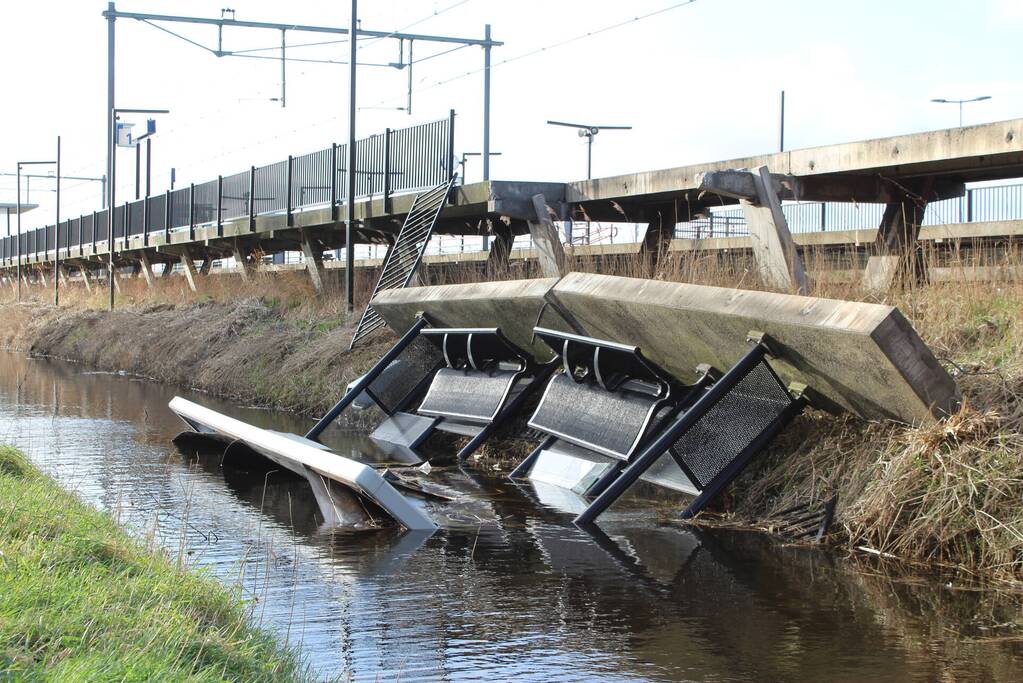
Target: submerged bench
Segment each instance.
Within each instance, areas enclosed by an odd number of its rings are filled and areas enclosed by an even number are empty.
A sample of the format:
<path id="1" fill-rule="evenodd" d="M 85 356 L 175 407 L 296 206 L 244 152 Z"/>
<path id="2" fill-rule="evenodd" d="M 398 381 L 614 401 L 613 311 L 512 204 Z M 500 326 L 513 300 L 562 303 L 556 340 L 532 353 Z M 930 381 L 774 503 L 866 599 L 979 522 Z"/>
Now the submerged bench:
<path id="1" fill-rule="evenodd" d="M 356 403 L 377 405 L 387 416 L 370 435 L 378 442 L 405 452 L 414 452 L 436 430 L 473 437 L 456 455 L 460 460 L 468 457 L 517 410 L 523 400 L 549 376 L 553 368 L 550 364 L 537 363 L 531 355 L 507 339 L 498 328 L 432 328 L 425 317 L 420 317 L 374 367 L 349 388 L 348 392 L 305 437 L 314 439 L 350 405 Z"/>
<path id="2" fill-rule="evenodd" d="M 805 405 L 799 386 L 786 388 L 770 366 L 768 345 L 762 335 L 752 333 L 748 339 L 753 346 L 742 358 L 716 380 L 710 366 L 701 366 L 697 382 L 686 385 L 644 357 L 639 347 L 539 328 L 534 332 L 559 354 L 561 369 L 550 381 L 528 425 L 548 435 L 511 475 L 568 488 L 594 500 L 575 518 L 580 524 L 593 521 L 639 479 L 696 496 L 682 514 L 689 518 L 707 506 Z"/>

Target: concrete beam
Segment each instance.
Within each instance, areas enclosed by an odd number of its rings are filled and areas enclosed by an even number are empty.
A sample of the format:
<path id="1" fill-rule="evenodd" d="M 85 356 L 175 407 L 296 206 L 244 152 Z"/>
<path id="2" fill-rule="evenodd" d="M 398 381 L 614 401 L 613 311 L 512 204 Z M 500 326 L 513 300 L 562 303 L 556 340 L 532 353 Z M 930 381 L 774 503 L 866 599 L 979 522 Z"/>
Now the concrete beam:
<path id="1" fill-rule="evenodd" d="M 675 195 L 697 189 L 696 177 L 703 172 L 767 166 L 777 172 L 801 177 L 834 174 L 877 174 L 897 178 L 941 174 L 968 181 L 1019 177 L 1023 171 L 1023 118 L 1000 122 L 795 150 L 773 154 L 627 174 L 570 183 L 566 187 L 566 202 L 573 203 L 606 200 L 620 201 L 645 195 Z"/>
<path id="2" fill-rule="evenodd" d="M 551 219 L 546 201 L 543 194 L 537 194 L 532 197 L 533 206 L 536 216 L 535 220 L 527 222 L 543 277 L 560 277 L 567 273 L 567 262 L 563 246 L 556 227 Z"/>
<path id="3" fill-rule="evenodd" d="M 147 251 L 143 250 L 138 253 L 141 273 L 145 280 L 148 288 L 152 288 L 154 285 L 154 275 L 152 271 L 152 265 Z"/>
<path id="4" fill-rule="evenodd" d="M 757 193 L 757 200 L 739 199 L 751 238 L 754 255 L 762 281 L 768 286 L 790 292 L 804 294 L 809 291 L 806 275 L 801 259 L 788 227 L 771 175 L 766 167 L 761 167 L 756 174 L 748 173 Z"/>
<path id="5" fill-rule="evenodd" d="M 319 293 L 323 293 L 326 285 L 326 273 L 323 266 L 322 257 L 322 252 L 318 245 L 314 244 L 309 232 L 305 229 L 300 229 L 300 239 L 301 247 L 306 267 L 315 289 Z"/>
<path id="6" fill-rule="evenodd" d="M 775 354 L 769 363 L 785 382 L 799 382 L 809 386 L 819 408 L 848 411 L 867 419 L 894 419 L 913 424 L 928 423 L 957 409 L 960 398 L 958 387 L 897 308 L 875 304 L 573 272 L 556 284 L 551 295 L 588 335 L 641 347 L 644 355 L 685 381 L 695 379 L 695 366 L 705 362 L 724 372 L 749 350 L 746 334 L 753 329 L 767 334 Z M 446 292 L 453 300 L 458 294 Z"/>
<path id="7" fill-rule="evenodd" d="M 906 198 L 902 201 L 887 204 L 879 227 L 872 254 L 869 258 L 861 283 L 865 290 L 876 293 L 884 293 L 891 289 L 905 276 L 926 275 L 916 253 L 920 229 L 927 203 L 923 198 Z"/>
<path id="8" fill-rule="evenodd" d="M 253 266 L 248 263 L 248 258 L 250 250 L 246 247 L 236 238 L 232 241 L 232 256 L 236 263 L 243 281 L 249 281 Z"/>
<path id="9" fill-rule="evenodd" d="M 91 294 L 92 291 L 91 274 L 88 268 L 84 266 L 80 266 L 79 270 L 83 282 L 87 292 Z"/>
<path id="10" fill-rule="evenodd" d="M 197 292 L 197 274 L 192 256 L 187 246 L 182 246 L 179 257 L 180 262 L 183 267 L 184 275 L 189 287 L 192 292 Z"/>

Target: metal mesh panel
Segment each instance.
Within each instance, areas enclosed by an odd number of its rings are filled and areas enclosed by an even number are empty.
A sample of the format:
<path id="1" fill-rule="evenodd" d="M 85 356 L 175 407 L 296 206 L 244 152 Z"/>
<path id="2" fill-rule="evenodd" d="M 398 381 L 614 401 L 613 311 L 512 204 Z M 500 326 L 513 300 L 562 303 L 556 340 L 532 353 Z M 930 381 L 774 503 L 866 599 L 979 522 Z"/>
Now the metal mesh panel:
<path id="1" fill-rule="evenodd" d="M 404 349 L 386 371 L 369 384 L 367 390 L 388 414 L 398 409 L 408 394 L 419 386 L 422 381 L 443 364 L 443 356 L 434 344 L 420 335 Z"/>
<path id="2" fill-rule="evenodd" d="M 647 421 L 655 401 L 649 397 L 626 391 L 610 392 L 591 384 L 579 384 L 566 374 L 559 374 L 552 379 L 537 410 L 529 422 L 530 426 L 617 458 L 628 458 Z"/>
<path id="3" fill-rule="evenodd" d="M 430 390 L 419 409 L 422 414 L 460 417 L 476 420 L 488 421 L 492 420 L 501 407 L 512 383 L 518 373 L 514 371 L 497 371 L 492 373 L 448 368 L 442 368 L 435 377 L 431 385 Z"/>
<path id="4" fill-rule="evenodd" d="M 190 188 L 182 188 L 171 192 L 171 228 L 186 227 L 189 225 L 189 200 Z"/>
<path id="5" fill-rule="evenodd" d="M 144 199 L 128 204 L 128 221 L 129 235 L 133 236 L 142 234 L 144 230 L 144 222 L 145 214 Z"/>
<path id="6" fill-rule="evenodd" d="M 196 225 L 198 225 L 215 222 L 217 218 L 217 208 L 218 204 L 217 189 L 217 180 L 205 182 L 194 186 L 194 220 Z M 189 225 L 186 221 L 185 225 Z"/>
<path id="7" fill-rule="evenodd" d="M 331 148 L 323 150 L 295 157 L 292 161 L 292 207 L 295 208 L 330 203 L 330 178 Z"/>
<path id="8" fill-rule="evenodd" d="M 255 169 L 255 188 L 254 209 L 257 214 L 285 211 L 287 207 L 287 161 L 281 161 Z"/>
<path id="9" fill-rule="evenodd" d="M 703 489 L 722 471 L 788 407 L 792 400 L 771 369 L 762 360 L 732 390 L 727 393 L 685 433 L 678 438 L 672 448 L 675 455 L 683 460 L 696 479 L 694 483 Z"/>
<path id="10" fill-rule="evenodd" d="M 147 231 L 151 233 L 164 230 L 166 219 L 166 202 L 167 198 L 166 194 L 161 194 L 150 197 L 148 211 L 148 221 Z"/>
<path id="11" fill-rule="evenodd" d="M 221 220 L 226 221 L 247 216 L 249 211 L 249 172 L 245 172 L 223 177 L 222 182 L 221 211 Z"/>
<path id="12" fill-rule="evenodd" d="M 98 212 L 97 212 L 94 223 L 95 241 L 106 241 L 108 238 L 108 209 L 104 209 Z"/>

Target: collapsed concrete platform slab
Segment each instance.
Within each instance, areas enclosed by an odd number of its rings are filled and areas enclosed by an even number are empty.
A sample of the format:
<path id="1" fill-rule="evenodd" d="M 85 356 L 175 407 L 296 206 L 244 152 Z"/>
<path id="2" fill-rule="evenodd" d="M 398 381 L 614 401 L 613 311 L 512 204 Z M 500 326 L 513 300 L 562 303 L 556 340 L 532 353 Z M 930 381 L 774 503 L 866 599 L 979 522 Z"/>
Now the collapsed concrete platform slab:
<path id="1" fill-rule="evenodd" d="M 432 326 L 454 328 L 492 327 L 501 329 L 508 339 L 523 349 L 532 351 L 542 358 L 550 358 L 550 352 L 544 344 L 533 339 L 532 329 L 537 323 L 550 291 L 559 282 L 558 278 L 535 279 L 432 286 L 385 290 L 373 298 L 372 305 L 392 330 L 402 334 L 413 325 L 419 312 L 425 314 Z M 558 316 L 550 314 L 542 316 L 548 321 Z"/>
<path id="2" fill-rule="evenodd" d="M 767 334 L 778 353 L 777 371 L 784 381 L 808 385 L 815 406 L 835 411 L 848 411 L 867 419 L 892 419 L 912 424 L 924 424 L 956 410 L 961 398 L 955 383 L 898 309 L 878 304 L 572 272 L 562 279 L 541 279 L 412 288 L 382 292 L 372 303 L 394 331 L 405 331 L 420 311 L 444 326 L 498 325 L 511 340 L 542 355 L 542 343 L 533 340 L 533 329 L 546 302 L 555 304 L 539 324 L 640 347 L 646 356 L 685 381 L 696 379 L 696 365 L 708 363 L 719 369 L 728 368 L 747 351 L 746 334 L 754 329 Z M 568 314 L 577 329 L 571 330 L 553 307 Z"/>
<path id="3" fill-rule="evenodd" d="M 785 382 L 800 382 L 811 388 L 819 407 L 846 410 L 867 419 L 893 419 L 913 424 L 926 423 L 956 410 L 960 397 L 955 383 L 898 309 L 876 304 L 590 274 L 573 273 L 558 281 L 551 294 L 592 336 L 639 345 L 648 357 L 683 379 L 695 378 L 695 367 L 702 362 L 727 368 L 748 350 L 743 340 L 750 329 L 767 334 L 779 358 L 773 365 Z"/>

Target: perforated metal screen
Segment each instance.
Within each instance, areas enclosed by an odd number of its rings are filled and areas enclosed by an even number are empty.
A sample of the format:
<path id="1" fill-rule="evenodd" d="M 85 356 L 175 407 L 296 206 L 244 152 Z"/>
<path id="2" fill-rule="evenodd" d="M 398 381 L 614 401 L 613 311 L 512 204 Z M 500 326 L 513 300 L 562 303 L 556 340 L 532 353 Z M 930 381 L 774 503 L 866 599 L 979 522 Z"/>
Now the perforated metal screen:
<path id="1" fill-rule="evenodd" d="M 443 364 L 443 356 L 434 344 L 423 336 L 417 336 L 398 356 L 381 375 L 368 385 L 367 390 L 381 407 L 389 414 L 399 409 L 410 393 L 419 387 L 424 379 Z"/>
<path id="2" fill-rule="evenodd" d="M 676 440 L 672 448 L 673 454 L 682 460 L 693 474 L 698 488 L 704 488 L 722 471 L 788 407 L 793 400 L 768 365 L 762 360 L 732 390 L 727 393 L 687 431 Z"/>
<path id="3" fill-rule="evenodd" d="M 631 392 L 609 392 L 589 384 L 576 382 L 565 374 L 558 374 L 551 382 L 529 425 L 607 455 L 621 459 L 629 457 L 639 436 L 646 425 L 655 403 L 650 397 Z"/>

